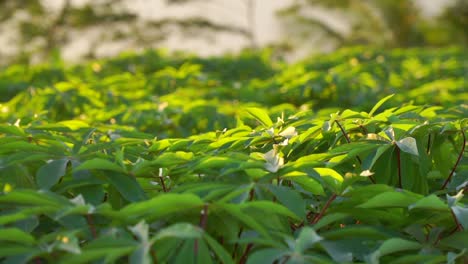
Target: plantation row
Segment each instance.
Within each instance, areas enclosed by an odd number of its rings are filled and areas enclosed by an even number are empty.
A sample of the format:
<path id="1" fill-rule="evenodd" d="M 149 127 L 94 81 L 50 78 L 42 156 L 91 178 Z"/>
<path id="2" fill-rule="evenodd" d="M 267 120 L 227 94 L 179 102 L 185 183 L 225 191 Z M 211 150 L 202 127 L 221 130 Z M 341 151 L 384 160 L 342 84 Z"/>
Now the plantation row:
<path id="1" fill-rule="evenodd" d="M 161 53 L 150 51 L 142 55 L 124 55 L 114 59 L 65 68 L 59 63 L 49 66 L 30 67 L 18 65 L 11 66 L 0 73 L 0 121 L 12 123 L 21 118 L 22 123 L 59 121 L 77 119 L 94 126 L 105 124 L 117 124 L 124 130 L 146 132 L 159 138 L 182 137 L 236 126 L 240 110 L 246 107 L 258 107 L 267 108 L 272 116 L 291 115 L 301 110 L 311 109 L 315 111 L 334 112 L 348 108 L 358 111 L 371 109 L 376 102 L 387 95 L 396 94 L 388 106 L 398 106 L 412 102 L 423 105 L 427 103 L 445 106 L 458 105 L 467 102 L 468 53 L 458 49 L 432 50 L 397 50 L 386 52 L 357 48 L 344 50 L 325 56 L 312 58 L 293 65 L 286 65 L 271 60 L 266 52 L 261 54 L 247 53 L 237 57 L 227 57 L 204 59 L 180 56 L 170 57 Z"/>
<path id="2" fill-rule="evenodd" d="M 466 151 L 468 55 L 459 49 L 374 51 L 355 48 L 309 59 L 293 65 L 285 65 L 269 58 L 267 53 L 205 59 L 148 52 L 142 55 L 128 55 L 67 68 L 60 64 L 30 67 L 15 65 L 0 71 L 1 119 L 0 140 L 0 259 L 5 263 L 372 263 L 464 263 L 468 257 L 468 210 L 464 194 L 468 185 L 468 165 Z"/>

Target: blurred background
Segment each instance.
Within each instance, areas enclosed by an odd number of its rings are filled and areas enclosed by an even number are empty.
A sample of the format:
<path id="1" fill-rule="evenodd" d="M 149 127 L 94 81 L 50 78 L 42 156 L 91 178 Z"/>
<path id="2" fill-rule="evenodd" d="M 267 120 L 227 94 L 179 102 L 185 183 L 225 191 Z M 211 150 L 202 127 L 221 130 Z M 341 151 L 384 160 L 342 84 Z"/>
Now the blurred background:
<path id="1" fill-rule="evenodd" d="M 245 49 L 269 48 L 275 55 L 292 61 L 313 53 L 332 51 L 343 46 L 354 45 L 368 45 L 385 48 L 427 46 L 441 47 L 451 45 L 468 46 L 468 0 L 92 0 L 0 0 L 0 65 L 15 63 L 38 63 L 55 57 L 69 62 L 112 56 L 124 51 L 137 51 L 152 48 L 164 48 L 170 51 L 182 51 L 204 56 L 238 52 Z"/>

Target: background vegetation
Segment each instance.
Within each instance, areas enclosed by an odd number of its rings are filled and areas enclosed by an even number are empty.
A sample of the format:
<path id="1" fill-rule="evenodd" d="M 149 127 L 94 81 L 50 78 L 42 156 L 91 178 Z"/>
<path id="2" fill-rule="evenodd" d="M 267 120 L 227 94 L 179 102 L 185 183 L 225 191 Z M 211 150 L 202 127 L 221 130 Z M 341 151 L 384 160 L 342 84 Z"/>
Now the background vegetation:
<path id="1" fill-rule="evenodd" d="M 52 57 L 59 58 L 65 47 L 80 41 L 84 36 L 89 38 L 88 49 L 85 53 L 85 58 L 95 58 L 98 50 L 120 43 L 124 47 L 138 49 L 156 48 L 173 35 L 180 34 L 190 37 L 205 38 L 214 38 L 219 32 L 246 39 L 246 48 L 259 48 L 257 37 L 258 29 L 256 11 L 263 8 L 264 3 L 257 0 L 241 0 L 233 7 L 232 3 L 224 0 L 159 0 L 170 6 L 179 6 L 183 8 L 212 6 L 222 14 L 239 17 L 235 20 L 223 19 L 215 19 L 204 12 L 198 12 L 185 16 L 164 16 L 160 12 L 150 17 L 144 16 L 135 7 L 134 1 L 122 0 L 112 1 L 102 0 L 96 1 L 48 0 L 0 0 L 0 29 L 8 38 L 8 44 L 15 43 L 13 53 L 2 52 L 0 64 L 4 65 L 9 62 L 42 62 Z M 468 5 L 465 0 L 454 0 L 435 16 L 427 16 L 414 0 L 400 0 L 396 1 L 380 0 L 364 1 L 356 0 L 332 1 L 310 0 L 292 0 L 290 5 L 279 11 L 277 20 L 281 22 L 283 37 L 276 42 L 270 44 L 278 55 L 287 55 L 295 52 L 299 49 L 308 52 L 321 46 L 337 48 L 349 45 L 371 45 L 385 48 L 426 46 L 467 45 L 468 34 L 465 30 L 468 26 Z M 333 19 L 340 21 L 345 27 L 339 29 Z M 50 7 L 52 2 L 56 3 L 55 8 Z"/>

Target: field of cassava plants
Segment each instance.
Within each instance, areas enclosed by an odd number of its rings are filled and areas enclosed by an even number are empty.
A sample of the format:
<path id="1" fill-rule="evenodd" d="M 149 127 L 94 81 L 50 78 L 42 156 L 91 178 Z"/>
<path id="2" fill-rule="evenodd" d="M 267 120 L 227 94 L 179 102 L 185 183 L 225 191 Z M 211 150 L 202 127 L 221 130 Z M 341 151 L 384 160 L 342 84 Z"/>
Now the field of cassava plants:
<path id="1" fill-rule="evenodd" d="M 288 65 L 275 60 L 266 51 L 213 58 L 203 58 L 152 51 L 139 54 L 123 54 L 116 58 L 75 65 L 64 65 L 59 61 L 37 66 L 12 65 L 0 71 L 0 262 L 5 263 L 266 263 L 402 263 L 468 263 L 468 200 L 464 195 L 468 189 L 468 159 L 466 144 L 468 118 L 468 52 L 455 48 L 437 50 L 419 49 L 381 51 L 364 48 L 349 48 Z"/>

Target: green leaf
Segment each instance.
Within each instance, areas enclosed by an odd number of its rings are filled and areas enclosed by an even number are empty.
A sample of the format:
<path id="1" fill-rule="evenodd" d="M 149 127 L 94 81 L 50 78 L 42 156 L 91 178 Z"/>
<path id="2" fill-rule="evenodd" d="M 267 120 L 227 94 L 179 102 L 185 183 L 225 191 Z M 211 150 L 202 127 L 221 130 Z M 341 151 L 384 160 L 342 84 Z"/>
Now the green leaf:
<path id="1" fill-rule="evenodd" d="M 390 94 L 392 95 L 389 95 L 380 100 L 379 101 L 371 110 L 369 113 L 369 116 L 373 116 L 374 113 L 387 101 L 394 96 L 394 94 Z"/>
<path id="2" fill-rule="evenodd" d="M 62 125 L 66 127 L 67 127 L 72 130 L 72 131 L 77 130 L 81 128 L 88 128 L 89 126 L 88 124 L 82 121 L 78 120 L 65 120 L 67 121 L 63 121 L 56 123 Z"/>
<path id="3" fill-rule="evenodd" d="M 302 219 L 304 219 L 306 215 L 305 207 L 306 207 L 305 201 L 297 191 L 285 187 L 272 185 L 268 185 L 268 189 L 273 193 L 280 203 L 284 205 L 285 207 L 289 209 Z"/>
<path id="4" fill-rule="evenodd" d="M 12 244 L 7 245 L 9 246 L 4 246 L 0 247 L 0 257 L 17 256 L 23 254 L 31 253 L 32 254 L 38 253 L 39 251 L 37 247 L 25 246 L 18 245 Z"/>
<path id="5" fill-rule="evenodd" d="M 247 226 L 258 232 L 262 235 L 268 238 L 270 238 L 270 236 L 267 230 L 254 218 L 243 212 L 242 211 L 240 206 L 238 205 L 232 204 L 228 204 L 222 203 L 224 204 L 218 204 L 219 207 Z"/>
<path id="6" fill-rule="evenodd" d="M 440 244 L 449 247 L 461 250 L 466 249 L 468 249 L 468 230 L 467 230 L 456 232 L 450 236 L 445 238 L 440 241 Z"/>
<path id="7" fill-rule="evenodd" d="M 341 189 L 341 185 L 343 181 L 343 178 L 339 173 L 332 169 L 328 168 L 314 168 L 314 171 L 319 174 L 322 179 L 330 186 L 335 193 L 340 193 Z"/>
<path id="8" fill-rule="evenodd" d="M 382 243 L 380 247 L 373 253 L 372 253 L 371 257 L 373 260 L 372 264 L 373 263 L 379 263 L 378 259 L 382 256 L 383 256 L 403 251 L 414 250 L 420 249 L 423 246 L 419 243 L 399 238 L 390 238 Z"/>
<path id="9" fill-rule="evenodd" d="M 27 135 L 22 128 L 19 127 L 14 125 L 0 125 L 0 133 L 11 134 L 11 135 L 22 136 L 27 136 Z"/>
<path id="10" fill-rule="evenodd" d="M 68 200 L 62 197 L 52 193 L 47 192 L 43 192 L 31 190 L 15 190 L 4 195 L 0 196 L 0 203 L 3 203 L 11 205 L 15 204 L 26 205 L 35 205 L 44 207 L 45 210 L 50 207 L 57 208 L 57 209 L 67 205 L 72 204 Z"/>
<path id="11" fill-rule="evenodd" d="M 193 225 L 189 223 L 177 223 L 163 229 L 158 232 L 152 239 L 154 241 L 161 240 L 167 238 L 173 238 L 188 239 L 201 238 L 203 234 L 203 230 L 199 227 Z"/>
<path id="12" fill-rule="evenodd" d="M 182 244 L 174 254 L 174 259 L 169 263 L 175 263 L 194 264 L 198 264 L 194 250 L 195 246 L 194 245 L 195 241 L 191 239 L 192 240 L 187 240 L 182 242 Z"/>
<path id="13" fill-rule="evenodd" d="M 119 173 L 108 173 L 107 176 L 108 181 L 112 184 L 125 199 L 129 201 L 134 202 L 146 200 L 146 195 L 141 187 L 134 177 L 125 174 Z"/>
<path id="14" fill-rule="evenodd" d="M 309 227 L 304 227 L 299 234 L 298 238 L 296 240 L 295 249 L 294 247 L 295 252 L 301 253 L 302 254 L 313 245 L 318 242 L 322 240 L 323 238 L 316 233 L 315 230 Z"/>
<path id="15" fill-rule="evenodd" d="M 51 161 L 39 168 L 36 175 L 36 181 L 39 188 L 48 190 L 58 182 L 61 177 L 65 175 L 67 165 L 69 161 L 68 159 L 60 159 Z"/>
<path id="16" fill-rule="evenodd" d="M 324 227 L 337 221 L 345 219 L 345 218 L 349 216 L 347 214 L 339 213 L 330 213 L 332 214 L 328 214 L 323 217 L 313 226 L 315 230 L 318 230 Z"/>
<path id="17" fill-rule="evenodd" d="M 0 232 L 0 241 L 5 241 L 11 243 L 11 242 L 18 243 L 26 245 L 31 245 L 35 244 L 35 238 L 31 235 L 17 228 L 2 228 Z"/>
<path id="18" fill-rule="evenodd" d="M 252 254 L 251 254 L 247 260 L 247 264 L 269 264 L 274 263 L 276 259 L 277 260 L 287 255 L 288 251 L 280 249 L 263 249 L 256 251 Z"/>
<path id="19" fill-rule="evenodd" d="M 451 209 L 453 213 L 457 219 L 458 223 L 461 224 L 464 230 L 468 230 L 468 208 L 466 208 L 459 206 L 452 206 Z"/>
<path id="20" fill-rule="evenodd" d="M 406 255 L 399 258 L 393 260 L 391 264 L 407 264 L 412 263 L 419 264 L 417 263 L 434 264 L 445 263 L 446 261 L 446 257 L 442 255 L 430 254 L 418 254 L 416 255 Z"/>
<path id="21" fill-rule="evenodd" d="M 177 152 L 171 152 L 163 153 L 162 155 L 158 156 L 154 162 L 155 163 L 159 164 L 164 167 L 176 165 L 180 164 L 184 164 L 193 159 L 194 155 L 190 152 L 179 151 L 175 151 Z"/>
<path id="22" fill-rule="evenodd" d="M 325 193 L 322 185 L 318 181 L 313 178 L 309 177 L 306 173 L 295 171 L 291 172 L 283 175 L 282 178 L 290 180 L 296 183 L 305 190 L 311 193 L 311 194 L 320 195 L 324 195 Z"/>
<path id="23" fill-rule="evenodd" d="M 74 168 L 74 171 L 85 170 L 90 170 L 94 169 L 99 170 L 108 170 L 118 172 L 125 173 L 125 169 L 124 169 L 118 165 L 108 160 L 103 159 L 99 158 L 93 158 L 95 159 L 88 160 L 79 165 L 78 167 Z"/>
<path id="24" fill-rule="evenodd" d="M 242 209 L 247 208 L 251 208 L 257 210 L 264 211 L 267 215 L 270 214 L 274 214 L 281 215 L 293 218 L 293 219 L 300 220 L 300 218 L 289 209 L 288 208 L 276 203 L 269 201 L 252 201 L 250 202 L 244 203 L 240 205 Z"/>
<path id="25" fill-rule="evenodd" d="M 94 249 L 82 250 L 81 254 L 70 254 L 66 255 L 61 259 L 61 263 L 82 264 L 91 263 L 92 261 L 104 259 L 104 263 L 113 263 L 119 258 L 126 255 L 130 254 L 135 248 L 135 246 L 121 246 L 117 247 L 115 246 L 113 247 Z"/>
<path id="26" fill-rule="evenodd" d="M 58 248 L 64 251 L 74 254 L 79 254 L 81 253 L 80 242 L 76 236 L 73 232 L 66 232 L 66 233 L 59 236 L 57 237 L 59 238 L 57 244 L 58 242 L 57 248 Z"/>
<path id="27" fill-rule="evenodd" d="M 208 157 L 204 158 L 201 160 L 199 162 L 195 167 L 196 170 L 200 170 L 216 168 L 223 168 L 233 163 L 234 160 L 230 159 L 227 157 L 214 156 L 216 157 Z"/>
<path id="28" fill-rule="evenodd" d="M 410 206 L 411 204 L 416 203 L 419 199 L 413 195 L 409 195 L 408 193 L 404 192 L 398 192 L 395 191 L 391 192 L 386 192 L 379 194 L 360 205 L 357 207 L 364 208 L 397 208 L 401 207 L 406 208 Z"/>
<path id="29" fill-rule="evenodd" d="M 412 155 L 419 156 L 417 145 L 415 139 L 411 137 L 407 137 L 395 142 L 400 149 L 402 151 Z"/>
<path id="30" fill-rule="evenodd" d="M 358 238 L 377 239 L 375 240 L 385 239 L 389 237 L 390 235 L 381 231 L 375 227 L 367 226 L 355 225 L 353 226 L 347 226 L 344 228 L 336 229 L 330 230 L 332 231 L 321 232 L 321 235 L 324 239 L 324 241 L 336 240 L 341 239 L 349 238 L 351 239 Z"/>
<path id="31" fill-rule="evenodd" d="M 184 211 L 203 206 L 203 202 L 198 196 L 191 194 L 175 194 L 170 193 L 166 194 L 162 194 L 151 199 L 150 200 L 133 203 L 125 207 L 119 211 L 119 215 L 130 220 L 140 220 L 144 217 L 147 222 L 150 222 L 173 213 L 180 212 L 184 212 Z"/>
<path id="32" fill-rule="evenodd" d="M 231 257 L 230 255 L 222 245 L 221 245 L 214 239 L 206 233 L 204 233 L 203 238 L 214 252 L 221 262 L 221 263 L 226 264 L 233 264 L 234 262 Z"/>
<path id="33" fill-rule="evenodd" d="M 372 171 L 372 169 L 374 166 L 376 162 L 386 151 L 392 147 L 392 145 L 390 144 L 386 144 L 379 147 L 378 148 L 375 152 L 374 156 L 373 154 L 371 161 L 370 159 L 367 159 L 363 161 L 363 169 Z"/>
<path id="34" fill-rule="evenodd" d="M 430 195 L 421 199 L 408 207 L 409 210 L 418 209 L 436 210 L 439 211 L 448 211 L 448 205 L 446 204 L 439 198 L 435 195 Z"/>
<path id="35" fill-rule="evenodd" d="M 29 153 L 42 152 L 47 152 L 47 148 L 46 147 L 23 141 L 14 141 L 16 142 L 11 142 L 3 144 L 0 145 L 0 153 L 8 153 L 12 151 L 17 152 L 25 152 Z"/>
<path id="36" fill-rule="evenodd" d="M 246 108 L 246 110 L 250 115 L 251 115 L 264 126 L 264 127 L 269 128 L 273 126 L 273 123 L 266 111 L 262 109 L 253 107 Z"/>

